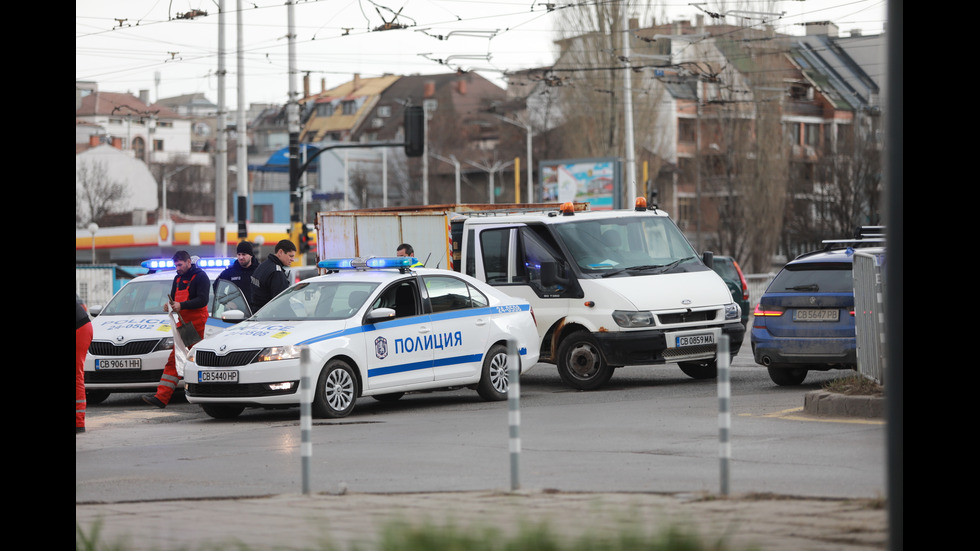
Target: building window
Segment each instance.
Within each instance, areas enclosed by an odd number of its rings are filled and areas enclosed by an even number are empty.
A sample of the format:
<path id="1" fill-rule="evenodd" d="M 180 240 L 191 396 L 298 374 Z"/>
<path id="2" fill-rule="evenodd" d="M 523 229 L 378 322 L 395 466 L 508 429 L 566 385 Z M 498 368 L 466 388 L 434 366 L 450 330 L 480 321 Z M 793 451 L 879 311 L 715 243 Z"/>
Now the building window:
<path id="1" fill-rule="evenodd" d="M 316 115 L 319 117 L 325 117 L 332 116 L 334 112 L 334 105 L 331 103 L 321 103 L 316 105 Z"/>
<path id="2" fill-rule="evenodd" d="M 821 133 L 819 124 L 804 124 L 804 144 L 811 147 L 818 148 L 820 144 Z"/>
<path id="3" fill-rule="evenodd" d="M 153 151 L 163 151 L 164 149 L 164 140 L 159 139 L 155 139 L 153 142 Z"/>
<path id="4" fill-rule="evenodd" d="M 135 153 L 135 157 L 138 159 L 143 159 L 145 156 L 145 143 L 142 137 L 135 137 L 132 142 L 132 148 Z"/>
<path id="5" fill-rule="evenodd" d="M 342 102 L 342 111 L 343 115 L 351 115 L 355 114 L 357 110 L 356 103 L 352 100 L 347 100 Z"/>
<path id="6" fill-rule="evenodd" d="M 391 106 L 379 106 L 377 110 L 377 116 L 379 117 L 386 118 L 391 116 Z"/>
<path id="7" fill-rule="evenodd" d="M 679 118 L 678 121 L 678 142 L 685 142 L 694 143 L 696 139 L 696 119 Z"/>

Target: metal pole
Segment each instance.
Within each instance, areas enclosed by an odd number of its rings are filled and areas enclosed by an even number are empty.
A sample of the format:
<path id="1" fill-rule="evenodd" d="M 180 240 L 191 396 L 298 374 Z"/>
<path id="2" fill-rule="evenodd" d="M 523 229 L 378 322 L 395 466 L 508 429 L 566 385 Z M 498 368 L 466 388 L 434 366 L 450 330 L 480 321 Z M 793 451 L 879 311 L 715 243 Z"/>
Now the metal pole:
<path id="1" fill-rule="evenodd" d="M 511 339 L 507 342 L 508 358 L 508 388 L 507 392 L 508 398 L 509 440 L 511 491 L 520 489 L 520 481 L 519 464 L 521 447 L 520 436 L 520 360 L 515 340 Z"/>
<path id="2" fill-rule="evenodd" d="M 632 69 L 629 67 L 630 63 L 629 58 L 631 54 L 630 41 L 632 36 L 629 31 L 628 18 L 625 2 L 620 6 L 623 29 L 623 50 L 626 61 L 627 67 L 624 71 L 624 96 L 625 126 L 625 153 L 627 173 L 627 193 L 628 207 L 632 207 L 636 199 L 636 175 L 632 98 L 631 81 Z"/>
<path id="3" fill-rule="evenodd" d="M 218 43 L 218 103 L 216 148 L 215 221 L 215 233 L 214 252 L 215 256 L 222 257 L 226 255 L 227 241 L 225 234 L 227 221 L 227 108 L 225 95 L 226 91 L 225 79 L 226 75 L 225 60 L 225 17 L 224 0 L 219 0 Z"/>
<path id="4" fill-rule="evenodd" d="M 237 219 L 238 223 L 237 236 L 239 241 L 247 238 L 248 200 L 247 125 L 245 111 L 244 46 L 243 17 L 242 0 L 237 0 L 236 8 L 237 38 L 237 121 L 236 125 L 238 137 L 236 153 L 237 179 Z"/>
<path id="5" fill-rule="evenodd" d="M 526 202 L 529 204 L 534 203 L 533 188 L 533 170 L 532 147 L 532 128 L 530 124 L 530 114 L 527 114 L 528 122 L 526 125 L 527 137 L 527 184 L 526 182 L 527 190 Z"/>
<path id="6" fill-rule="evenodd" d="M 310 361 L 310 351 L 308 346 L 301 346 L 301 353 L 300 407 L 301 419 L 301 455 L 302 489 L 304 495 L 310 495 L 310 482 L 309 478 L 312 450 L 311 434 L 312 430 L 311 397 L 312 393 L 310 375 L 311 370 Z"/>
<path id="7" fill-rule="evenodd" d="M 730 432 L 731 417 L 730 412 L 731 404 L 729 336 L 723 334 L 719 339 L 716 355 L 719 409 L 720 477 L 720 493 L 725 496 L 729 495 L 729 464 L 731 455 Z"/>

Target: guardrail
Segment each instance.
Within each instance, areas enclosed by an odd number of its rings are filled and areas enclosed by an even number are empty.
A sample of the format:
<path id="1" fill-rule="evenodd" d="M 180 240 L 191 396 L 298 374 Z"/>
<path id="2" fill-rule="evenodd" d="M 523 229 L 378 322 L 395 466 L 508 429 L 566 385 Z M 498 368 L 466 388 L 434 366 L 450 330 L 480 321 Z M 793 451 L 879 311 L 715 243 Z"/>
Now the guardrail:
<path id="1" fill-rule="evenodd" d="M 750 305 L 753 310 L 777 273 L 771 272 L 766 274 L 744 274 L 749 290 L 749 295 Z"/>

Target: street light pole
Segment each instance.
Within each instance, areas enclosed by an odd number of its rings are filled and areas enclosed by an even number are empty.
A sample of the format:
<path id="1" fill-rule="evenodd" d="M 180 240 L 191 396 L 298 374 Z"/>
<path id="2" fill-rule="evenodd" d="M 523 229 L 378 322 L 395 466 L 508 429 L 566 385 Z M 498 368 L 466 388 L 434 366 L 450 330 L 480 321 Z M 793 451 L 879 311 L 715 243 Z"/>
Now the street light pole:
<path id="1" fill-rule="evenodd" d="M 461 164 L 453 154 L 448 158 L 435 153 L 430 153 L 430 155 L 438 160 L 454 165 L 455 169 L 455 204 L 460 204 L 461 200 Z"/>
<path id="2" fill-rule="evenodd" d="M 532 146 L 532 139 L 533 131 L 530 122 L 523 122 L 494 113 L 496 117 L 503 121 L 516 126 L 524 128 L 527 134 L 526 145 L 527 167 L 527 190 L 526 203 L 534 203 L 533 188 L 533 169 Z"/>

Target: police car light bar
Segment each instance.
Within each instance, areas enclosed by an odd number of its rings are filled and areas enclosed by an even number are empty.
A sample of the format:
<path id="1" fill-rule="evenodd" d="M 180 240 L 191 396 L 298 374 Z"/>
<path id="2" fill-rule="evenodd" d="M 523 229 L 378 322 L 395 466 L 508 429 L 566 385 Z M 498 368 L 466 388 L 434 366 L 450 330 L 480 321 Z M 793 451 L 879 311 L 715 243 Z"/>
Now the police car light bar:
<path id="1" fill-rule="evenodd" d="M 200 258 L 195 262 L 199 268 L 226 268 L 236 261 L 236 258 L 210 257 Z M 174 268 L 174 261 L 170 258 L 159 258 L 142 261 L 141 266 L 152 270 L 157 270 L 170 269 Z"/>
<path id="2" fill-rule="evenodd" d="M 419 261 L 414 257 L 368 257 L 366 258 L 344 258 L 326 259 L 317 263 L 317 267 L 332 270 L 376 268 L 374 269 L 393 268 L 406 269 Z"/>

